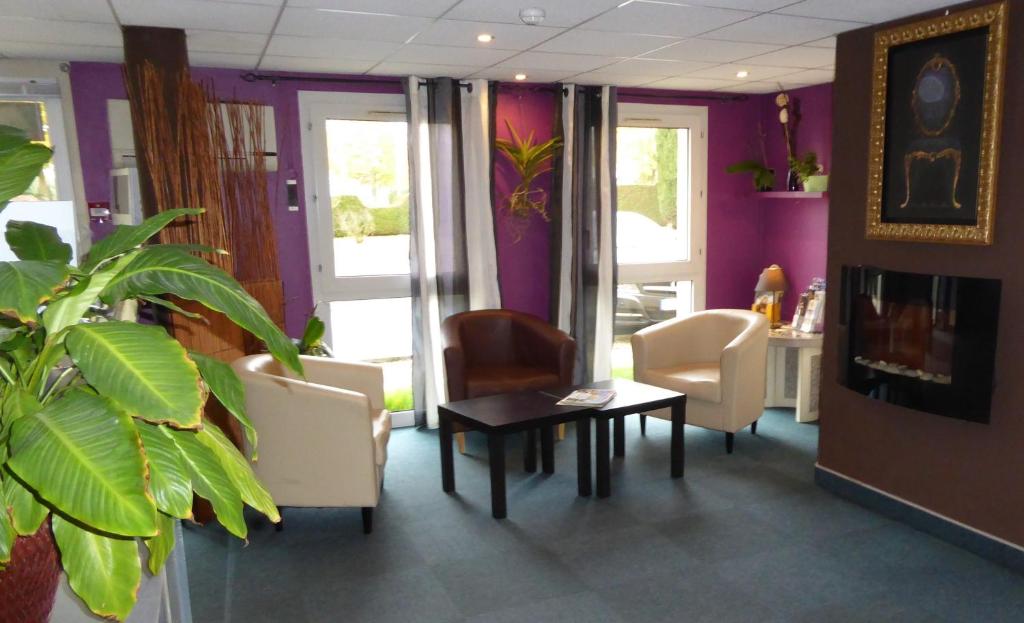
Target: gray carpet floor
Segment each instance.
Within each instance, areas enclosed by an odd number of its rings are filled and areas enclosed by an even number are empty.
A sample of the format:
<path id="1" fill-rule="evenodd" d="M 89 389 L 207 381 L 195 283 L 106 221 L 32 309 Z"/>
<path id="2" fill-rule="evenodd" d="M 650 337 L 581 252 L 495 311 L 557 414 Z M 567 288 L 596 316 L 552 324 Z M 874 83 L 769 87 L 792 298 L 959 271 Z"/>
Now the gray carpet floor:
<path id="1" fill-rule="evenodd" d="M 391 438 L 384 496 L 375 514 L 374 534 L 362 535 L 359 509 L 284 509 L 285 531 L 276 533 L 266 521 L 250 517 L 250 542 L 245 545 L 216 526 L 186 528 L 185 538 L 193 616 L 196 622 L 545 622 L 569 623 L 652 622 L 757 622 L 1024 621 L 1024 577 L 826 492 L 812 484 L 818 427 L 794 422 L 791 410 L 767 410 L 756 435 L 737 434 L 735 454 L 725 455 L 723 434 L 686 427 L 686 478 L 669 479 L 669 424 L 648 419 L 648 437 L 640 437 L 637 417 L 627 418 L 626 457 L 612 461 L 612 498 L 576 497 L 574 435 L 556 445 L 556 474 L 524 474 L 519 437 L 508 441 L 508 520 L 492 520 L 484 438 L 470 434 L 467 455 L 454 457 L 458 494 L 441 492 L 437 437 L 432 431 L 397 429 Z"/>

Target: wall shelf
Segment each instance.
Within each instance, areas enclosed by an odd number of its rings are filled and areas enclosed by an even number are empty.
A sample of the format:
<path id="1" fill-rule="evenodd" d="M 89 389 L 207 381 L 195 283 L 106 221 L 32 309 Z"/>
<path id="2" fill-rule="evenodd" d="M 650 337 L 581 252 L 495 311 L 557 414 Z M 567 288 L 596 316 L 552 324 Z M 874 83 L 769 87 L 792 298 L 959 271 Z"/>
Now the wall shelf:
<path id="1" fill-rule="evenodd" d="M 786 191 L 768 191 L 755 193 L 759 199 L 785 199 L 789 200 L 802 199 L 827 199 L 829 195 L 827 191 L 823 192 Z"/>

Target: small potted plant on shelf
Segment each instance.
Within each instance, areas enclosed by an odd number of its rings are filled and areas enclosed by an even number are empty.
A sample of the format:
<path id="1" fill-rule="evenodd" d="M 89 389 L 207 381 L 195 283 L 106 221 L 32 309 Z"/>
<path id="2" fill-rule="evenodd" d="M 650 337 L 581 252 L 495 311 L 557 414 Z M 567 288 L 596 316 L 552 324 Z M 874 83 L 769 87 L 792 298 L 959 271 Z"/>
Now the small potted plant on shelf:
<path id="1" fill-rule="evenodd" d="M 54 228 L 32 222 L 9 222 L 5 236 L 18 261 L 0 262 L 0 605 L 0 621 L 45 621 L 52 607 L 60 570 L 66 574 L 70 587 L 93 613 L 106 619 L 125 620 L 134 606 L 142 577 L 140 544 L 148 549 L 147 571 L 157 575 L 175 546 L 174 521 L 192 518 L 193 494 L 209 500 L 219 521 L 230 533 L 244 539 L 248 530 L 241 510 L 246 503 L 276 522 L 280 519 L 272 498 L 254 476 L 249 461 L 217 426 L 204 418 L 204 406 L 211 392 L 242 426 L 255 456 L 256 434 L 245 412 L 244 388 L 228 364 L 185 349 L 160 326 L 136 324 L 117 311 L 143 300 L 183 313 L 168 296 L 195 301 L 222 314 L 263 341 L 273 355 L 296 374 L 303 374 L 296 347 L 274 324 L 259 303 L 230 276 L 195 254 L 209 249 L 147 243 L 177 217 L 201 214 L 201 209 L 165 210 L 136 226 L 120 226 L 93 247 L 85 259 L 71 266 L 72 248 L 60 240 Z M 50 149 L 30 142 L 21 130 L 0 125 L 0 209 L 26 189 L 51 156 Z"/>
<path id="2" fill-rule="evenodd" d="M 750 159 L 741 161 L 733 164 L 726 167 L 726 172 L 731 173 L 751 173 L 754 186 L 756 191 L 761 192 L 772 191 L 774 184 L 774 170 L 766 166 L 768 160 L 765 145 L 765 133 L 760 122 L 758 124 L 758 133 L 761 156 L 761 160 Z"/>
<path id="3" fill-rule="evenodd" d="M 790 157 L 789 162 L 789 167 L 796 175 L 802 187 L 805 192 L 824 192 L 827 188 L 828 176 L 823 174 L 823 166 L 818 163 L 816 152 L 809 151 L 798 157 Z"/>

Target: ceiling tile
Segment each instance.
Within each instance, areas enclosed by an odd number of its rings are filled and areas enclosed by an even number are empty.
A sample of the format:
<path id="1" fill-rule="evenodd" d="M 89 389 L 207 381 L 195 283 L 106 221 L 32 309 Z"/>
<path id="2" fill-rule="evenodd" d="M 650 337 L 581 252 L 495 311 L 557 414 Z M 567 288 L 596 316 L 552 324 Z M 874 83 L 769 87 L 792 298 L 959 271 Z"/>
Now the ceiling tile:
<path id="1" fill-rule="evenodd" d="M 646 76 L 630 74 L 622 74 L 600 71 L 596 72 L 588 72 L 571 77 L 572 82 L 581 84 L 602 85 L 612 85 L 626 87 L 634 87 L 646 85 L 656 81 L 664 79 L 664 77 L 654 76 Z"/>
<path id="2" fill-rule="evenodd" d="M 741 71 L 748 71 L 748 76 L 744 80 L 752 82 L 776 77 L 797 72 L 799 69 L 788 67 L 755 66 L 742 64 L 725 64 L 690 72 L 687 76 L 727 80 L 734 80 L 738 79 L 737 73 Z"/>
<path id="3" fill-rule="evenodd" d="M 269 33 L 278 14 L 278 7 L 256 4 L 245 4 L 230 2 L 215 2 L 196 0 L 111 0 L 122 24 L 148 26 L 183 28 L 195 28 L 236 32 Z"/>
<path id="4" fill-rule="evenodd" d="M 676 61 L 640 58 L 624 60 L 620 62 L 603 68 L 599 71 L 606 73 L 631 74 L 646 76 L 655 76 L 660 78 L 677 76 L 698 70 L 714 66 L 713 63 L 690 61 Z"/>
<path id="5" fill-rule="evenodd" d="M 765 43 L 787 45 L 793 45 L 824 38 L 841 32 L 862 27 L 862 23 L 845 21 L 816 19 L 773 14 L 763 14 L 751 19 L 724 27 L 709 33 L 708 37 L 721 40 Z"/>
<path id="6" fill-rule="evenodd" d="M 818 69 L 811 69 L 785 75 L 781 80 L 788 81 L 792 83 L 800 83 L 805 85 L 820 84 L 834 81 L 834 70 Z"/>
<path id="7" fill-rule="evenodd" d="M 267 41 L 267 35 L 248 33 L 233 33 L 217 31 L 194 29 L 189 29 L 186 34 L 187 38 L 187 46 L 189 53 L 196 52 L 214 52 L 238 54 L 260 54 Z"/>
<path id="8" fill-rule="evenodd" d="M 370 69 L 375 63 L 371 61 L 333 58 L 335 59 L 287 57 L 266 55 L 258 67 L 263 71 L 287 71 L 315 73 L 320 72 L 327 73 L 360 74 Z"/>
<path id="9" fill-rule="evenodd" d="M 357 41 L 327 37 L 303 37 L 283 35 L 273 35 L 267 50 L 267 55 L 330 59 L 346 59 L 376 61 L 382 60 L 400 48 L 402 44 L 398 42 Z"/>
<path id="10" fill-rule="evenodd" d="M 756 12 L 768 12 L 792 3 L 796 0 L 687 0 L 684 2 L 681 0 L 667 0 L 678 4 L 688 4 L 693 5 L 744 10 Z"/>
<path id="11" fill-rule="evenodd" d="M 49 59 L 58 60 L 123 62 L 123 48 L 119 46 L 89 46 L 66 44 L 3 41 L 0 45 L 0 54 L 6 57 L 15 58 Z"/>
<path id="12" fill-rule="evenodd" d="M 288 7 L 305 7 L 371 13 L 437 18 L 443 14 L 458 0 L 288 0 Z"/>
<path id="13" fill-rule="evenodd" d="M 739 83 L 739 80 L 718 80 L 714 79 L 685 76 L 669 78 L 646 85 L 653 88 L 708 91 Z"/>
<path id="14" fill-rule="evenodd" d="M 572 29 L 536 47 L 536 51 L 631 57 L 640 55 L 674 43 L 677 39 L 660 36 L 595 31 Z"/>
<path id="15" fill-rule="evenodd" d="M 462 78 L 467 77 L 480 69 L 461 65 L 442 65 L 415 63 L 382 63 L 367 73 L 374 75 L 401 76 L 415 75 L 421 77 L 445 77 Z"/>
<path id="16" fill-rule="evenodd" d="M 395 62 L 446 65 L 469 65 L 480 67 L 493 65 L 515 54 L 515 51 L 503 50 L 473 49 L 460 47 L 409 44 L 403 46 L 387 58 L 387 62 Z"/>
<path id="17" fill-rule="evenodd" d="M 553 27 L 571 27 L 619 5 L 623 0 L 556 0 L 545 5 L 546 17 L 541 25 Z M 523 6 L 531 6 L 531 3 L 522 4 L 508 0 L 463 0 L 446 15 L 445 18 L 520 24 L 519 11 Z"/>
<path id="18" fill-rule="evenodd" d="M 744 59 L 742 63 L 747 64 L 785 67 L 816 68 L 833 63 L 835 58 L 835 51 L 831 49 L 803 46 L 794 46 L 776 51 Z"/>
<path id="19" fill-rule="evenodd" d="M 2 0 L 2 11 L 4 19 L 16 17 L 52 20 L 79 21 L 84 21 L 104 23 L 115 23 L 114 16 L 106 0 Z"/>
<path id="20" fill-rule="evenodd" d="M 830 48 L 834 50 L 836 48 L 837 40 L 836 36 L 833 36 L 805 43 L 804 45 L 808 47 L 813 47 Z"/>
<path id="21" fill-rule="evenodd" d="M 731 92 L 751 94 L 763 94 L 776 92 L 779 90 L 778 83 L 767 81 L 753 81 L 745 82 L 727 86 L 714 90 L 724 92 Z"/>
<path id="22" fill-rule="evenodd" d="M 846 0 L 805 0 L 779 9 L 777 13 L 791 15 L 845 20 L 874 23 L 878 23 L 926 11 L 945 7 L 950 4 L 950 0 L 864 0 L 853 2 Z"/>
<path id="23" fill-rule="evenodd" d="M 419 44 L 433 44 L 470 47 L 485 49 L 525 50 L 559 34 L 564 29 L 535 26 L 441 19 L 428 26 L 416 36 L 413 42 Z M 489 33 L 495 38 L 491 43 L 485 44 L 476 41 L 476 36 L 482 33 Z"/>
<path id="24" fill-rule="evenodd" d="M 431 20 L 419 17 L 400 17 L 364 14 L 355 14 L 319 11 L 314 9 L 285 8 L 274 34 L 305 36 L 335 37 L 345 39 L 396 42 L 403 43 L 430 24 Z"/>
<path id="25" fill-rule="evenodd" d="M 590 30 L 596 30 L 650 34 L 672 36 L 692 36 L 753 17 L 755 13 L 723 9 L 638 0 L 599 16 L 581 27 Z"/>
<path id="26" fill-rule="evenodd" d="M 16 18 L 5 18 L 0 21 L 0 46 L 10 42 L 53 44 L 57 46 L 67 45 L 104 46 L 121 47 L 123 42 L 120 29 L 114 24 L 107 24 L 84 22 L 56 21 Z"/>
<path id="27" fill-rule="evenodd" d="M 717 63 L 731 62 L 740 59 L 781 49 L 782 46 L 776 45 L 709 40 L 702 39 L 689 39 L 646 55 L 651 58 L 699 61 Z"/>
<path id="28" fill-rule="evenodd" d="M 531 68 L 535 68 L 547 71 L 565 71 L 580 72 L 591 71 L 603 66 L 616 62 L 621 59 L 612 57 L 572 54 L 561 54 L 538 52 L 526 52 L 502 62 L 499 66 L 512 68 L 527 71 Z"/>
<path id="29" fill-rule="evenodd" d="M 533 83 L 550 83 L 566 81 L 576 72 L 539 70 L 527 72 L 528 78 L 526 82 Z M 514 69 L 499 67 L 492 67 L 483 69 L 473 74 L 471 78 L 480 78 L 510 82 L 514 82 L 514 75 L 519 72 Z"/>
<path id="30" fill-rule="evenodd" d="M 189 50 L 189 62 L 190 66 L 204 67 L 251 69 L 255 68 L 259 59 L 259 54 L 235 54 L 220 52 L 193 52 Z"/>

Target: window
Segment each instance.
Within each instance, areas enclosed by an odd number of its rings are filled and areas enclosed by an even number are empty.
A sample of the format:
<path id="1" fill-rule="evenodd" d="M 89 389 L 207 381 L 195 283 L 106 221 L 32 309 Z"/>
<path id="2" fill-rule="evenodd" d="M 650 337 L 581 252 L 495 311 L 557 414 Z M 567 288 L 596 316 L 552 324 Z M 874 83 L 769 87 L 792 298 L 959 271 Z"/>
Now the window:
<path id="1" fill-rule="evenodd" d="M 29 99 L 0 96 L 0 125 L 12 126 L 23 130 L 33 142 L 40 143 L 52 148 L 56 146 L 57 134 L 63 139 L 62 132 L 54 132 L 63 127 L 58 120 L 56 127 L 51 125 L 53 117 L 60 115 L 59 100 Z M 58 191 L 58 168 L 61 158 L 54 157 L 44 168 L 25 193 L 13 199 L 13 201 L 55 201 L 62 198 L 62 193 Z M 70 199 L 70 184 L 61 179 L 60 190 Z"/>
<path id="2" fill-rule="evenodd" d="M 617 212 L 616 217 L 616 248 L 619 273 L 612 357 L 613 376 L 632 379 L 632 354 L 629 338 L 634 332 L 647 326 L 704 308 L 705 286 L 707 119 L 706 108 L 637 104 L 620 104 L 616 143 Z"/>

